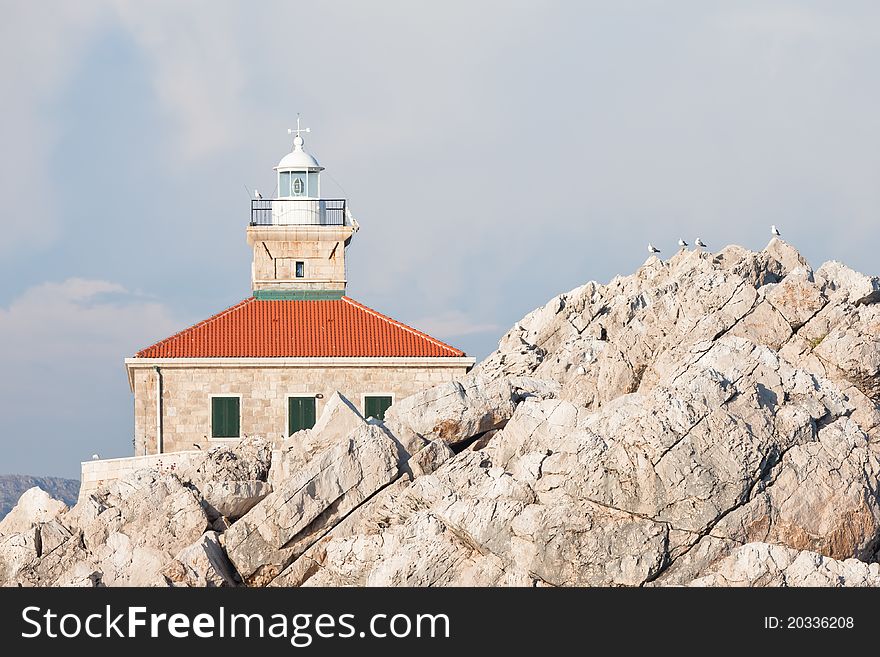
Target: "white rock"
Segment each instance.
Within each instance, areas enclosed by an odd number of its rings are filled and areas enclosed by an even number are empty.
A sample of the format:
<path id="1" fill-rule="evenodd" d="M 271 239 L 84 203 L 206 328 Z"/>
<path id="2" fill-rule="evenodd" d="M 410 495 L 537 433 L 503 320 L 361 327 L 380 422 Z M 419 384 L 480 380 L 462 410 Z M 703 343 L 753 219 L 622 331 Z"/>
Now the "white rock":
<path id="1" fill-rule="evenodd" d="M 313 457 L 344 439 L 356 429 L 366 425 L 366 421 L 354 405 L 337 391 L 327 400 L 321 415 L 317 420 L 313 428 L 296 432 L 286 439 L 273 454 L 270 481 L 274 487 L 278 487 L 304 466 Z"/>
<path id="2" fill-rule="evenodd" d="M 355 430 L 351 435 L 309 461 L 306 467 L 295 473 L 276 490 L 230 527 L 226 534 L 226 548 L 232 562 L 248 585 L 265 585 L 347 513 L 398 476 L 398 446 L 377 426 L 365 425 Z"/>
<path id="3" fill-rule="evenodd" d="M 50 521 L 69 509 L 66 504 L 53 498 L 47 493 L 38 487 L 32 487 L 23 493 L 15 507 L 0 521 L 0 536 L 27 531 L 36 524 Z"/>
<path id="4" fill-rule="evenodd" d="M 211 481 L 203 483 L 200 488 L 210 519 L 224 517 L 233 522 L 245 514 L 272 491 L 272 486 L 266 482 L 255 480 L 235 480 L 231 481 Z"/>
<path id="5" fill-rule="evenodd" d="M 880 565 L 851 559 L 840 561 L 825 557 L 815 552 L 799 551 L 779 545 L 772 545 L 765 543 L 751 543 L 737 548 L 727 557 L 712 565 L 709 573 L 691 581 L 689 587 L 855 587 L 880 586 Z"/>
<path id="6" fill-rule="evenodd" d="M 228 587 L 237 585 L 236 576 L 234 569 L 228 560 L 216 532 L 209 531 L 193 544 L 180 551 L 172 561 L 162 568 L 160 575 L 169 583 L 175 586 Z"/>

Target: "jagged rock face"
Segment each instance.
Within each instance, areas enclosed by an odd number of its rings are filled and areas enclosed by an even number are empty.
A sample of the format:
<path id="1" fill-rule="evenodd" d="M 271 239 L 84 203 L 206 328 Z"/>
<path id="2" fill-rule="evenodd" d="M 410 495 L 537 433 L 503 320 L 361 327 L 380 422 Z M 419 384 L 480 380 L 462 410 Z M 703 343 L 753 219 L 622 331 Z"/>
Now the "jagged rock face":
<path id="1" fill-rule="evenodd" d="M 877 307 L 865 304 L 879 294 L 877 279 L 859 275 L 836 263 L 828 263 L 814 273 L 798 253 L 775 238 L 764 252 L 755 253 L 731 246 L 716 255 L 683 251 L 664 263 L 654 256 L 633 276 L 613 279 L 606 287 L 593 282 L 557 297 L 524 318 L 502 338 L 498 350 L 477 366 L 476 372 L 488 378 L 504 375 L 526 375 L 558 381 L 562 386 L 561 397 L 592 409 L 626 394 L 657 385 L 665 371 L 687 357 L 689 350 L 703 350 L 728 333 L 777 351 L 786 350 L 790 364 L 853 386 L 875 401 L 876 357 Z"/>
<path id="2" fill-rule="evenodd" d="M 399 473 L 397 444 L 378 427 L 365 425 L 320 454 L 231 527 L 225 534 L 228 554 L 243 579 L 254 586 L 268 583 L 285 567 L 339 520 L 382 487 L 393 481 Z"/>
<path id="3" fill-rule="evenodd" d="M 48 493 L 37 487 L 32 487 L 23 493 L 15 506 L 0 522 L 0 536 L 27 531 L 36 524 L 48 522 L 69 509 L 64 502 L 53 499 Z"/>
<path id="4" fill-rule="evenodd" d="M 880 459 L 876 442 L 880 425 L 880 281 L 831 262 L 814 271 L 795 250 L 775 238 L 761 253 L 730 246 L 718 253 L 681 252 L 665 263 L 652 256 L 635 274 L 601 285 L 593 282 L 557 297 L 521 320 L 471 375 L 395 402 L 383 423 L 367 421 L 340 395 L 333 396 L 314 429 L 292 435 L 270 461 L 268 442 L 253 440 L 207 453 L 204 463 L 176 478 L 145 472 L 97 493 L 57 516 L 23 513 L 14 532 L 0 536 L 0 578 L 7 584 L 139 584 L 200 586 L 453 585 L 695 585 L 878 585 L 880 536 Z"/>
<path id="5" fill-rule="evenodd" d="M 384 425 L 410 453 L 415 452 L 429 441 L 441 441 L 447 444 L 454 445 L 489 431 L 504 426 L 510 418 L 519 402 L 528 397 L 539 396 L 556 396 L 559 388 L 555 384 L 527 377 L 484 377 L 469 374 L 459 380 L 439 385 L 399 401 L 386 411 Z"/>
<path id="6" fill-rule="evenodd" d="M 328 400 L 314 427 L 296 432 L 283 441 L 279 449 L 273 454 L 270 481 L 275 488 L 280 487 L 286 480 L 305 467 L 313 457 L 340 441 L 357 429 L 367 425 L 367 422 L 351 402 L 336 391 Z"/>
<path id="7" fill-rule="evenodd" d="M 246 438 L 234 446 L 219 446 L 208 451 L 203 459 L 180 474 L 182 480 L 197 490 L 204 508 L 212 521 L 230 521 L 240 518 L 271 492 L 272 487 L 268 480 L 270 474 L 272 449 L 270 442 L 257 438 Z"/>
<path id="8" fill-rule="evenodd" d="M 279 584 L 509 584 L 598 585 L 683 584 L 746 541 L 772 541 L 838 558 L 874 559 L 880 532 L 877 456 L 870 438 L 877 427 L 874 355 L 876 281 L 834 264 L 813 272 L 795 250 L 775 239 L 765 251 L 755 254 L 733 246 L 716 255 L 683 252 L 666 264 L 653 257 L 636 275 L 603 286 L 593 283 L 554 299 L 519 322 L 472 375 L 485 389 L 516 376 L 543 379 L 560 384 L 558 399 L 525 398 L 512 403 L 515 412 L 493 426 L 500 429 L 472 457 L 466 451 L 408 487 L 372 501 L 378 517 L 366 510 L 324 538 L 279 578 Z M 505 495 L 506 487 L 487 492 L 478 483 L 491 474 L 516 486 L 516 495 Z M 443 478 L 461 470 L 460 484 Z"/>
<path id="9" fill-rule="evenodd" d="M 209 530 L 193 544 L 182 549 L 173 560 L 164 566 L 159 573 L 166 583 L 172 586 L 228 587 L 237 585 L 238 579 L 227 558 L 217 533 Z"/>
<path id="10" fill-rule="evenodd" d="M 91 495 L 51 522 L 36 525 L 37 547 L 28 563 L 19 563 L 14 573 L 7 573 L 5 585 L 146 585 L 155 583 L 158 571 L 181 550 L 196 541 L 208 527 L 208 519 L 198 496 L 175 475 L 161 475 L 152 471 L 144 470 Z M 0 561 L 4 552 L 0 547 Z"/>
<path id="11" fill-rule="evenodd" d="M 773 587 L 880 587 L 880 566 L 876 563 L 867 564 L 854 558 L 841 561 L 828 558 L 814 552 L 796 550 L 779 545 L 772 545 L 765 543 L 751 543 L 735 549 L 726 557 L 712 566 L 707 574 L 691 581 L 688 585 L 695 587 L 722 586 L 750 587 L 754 586 Z"/>

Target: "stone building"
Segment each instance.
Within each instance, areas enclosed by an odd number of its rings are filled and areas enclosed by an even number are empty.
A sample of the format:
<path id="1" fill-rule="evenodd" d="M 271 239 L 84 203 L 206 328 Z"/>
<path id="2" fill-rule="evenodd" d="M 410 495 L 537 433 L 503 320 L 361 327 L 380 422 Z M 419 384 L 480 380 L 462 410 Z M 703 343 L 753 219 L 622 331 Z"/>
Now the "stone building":
<path id="1" fill-rule="evenodd" d="M 277 197 L 253 200 L 247 240 L 253 251 L 251 297 L 124 360 L 134 398 L 136 456 L 191 450 L 249 435 L 283 438 L 298 430 L 311 427 L 334 390 L 346 396 L 366 416 L 382 418 L 387 407 L 397 399 L 466 373 L 475 362 L 461 351 L 346 297 L 345 252 L 358 228 L 344 200 L 321 197 L 321 166 L 305 149 L 298 123 L 292 151 L 277 164 Z"/>

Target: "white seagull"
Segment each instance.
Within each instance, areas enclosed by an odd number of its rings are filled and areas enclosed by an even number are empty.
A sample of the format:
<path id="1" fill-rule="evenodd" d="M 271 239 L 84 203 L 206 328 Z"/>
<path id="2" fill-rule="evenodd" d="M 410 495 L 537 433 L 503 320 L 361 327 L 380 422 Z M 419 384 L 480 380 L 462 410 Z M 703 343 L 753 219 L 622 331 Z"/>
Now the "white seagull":
<path id="1" fill-rule="evenodd" d="M 695 246 L 698 247 L 706 247 L 706 246 L 699 237 L 697 237 L 694 242 Z"/>
<path id="2" fill-rule="evenodd" d="M 655 254 L 660 253 L 660 250 L 653 246 L 653 244 L 649 243 L 647 248 L 650 255 L 651 254 Z"/>
<path id="3" fill-rule="evenodd" d="M 263 198 L 262 194 L 257 190 L 255 188 L 254 193 L 254 195 L 257 200 L 262 200 Z"/>
<path id="4" fill-rule="evenodd" d="M 781 232 L 777 229 L 776 225 L 771 225 L 771 233 L 775 236 L 781 236 Z"/>
<path id="5" fill-rule="evenodd" d="M 93 460 L 99 460 L 100 458 L 99 454 L 96 453 L 91 456 L 92 461 Z"/>
<path id="6" fill-rule="evenodd" d="M 678 241 L 678 243 L 679 247 L 684 248 L 688 246 L 688 243 L 684 240 L 680 238 Z"/>

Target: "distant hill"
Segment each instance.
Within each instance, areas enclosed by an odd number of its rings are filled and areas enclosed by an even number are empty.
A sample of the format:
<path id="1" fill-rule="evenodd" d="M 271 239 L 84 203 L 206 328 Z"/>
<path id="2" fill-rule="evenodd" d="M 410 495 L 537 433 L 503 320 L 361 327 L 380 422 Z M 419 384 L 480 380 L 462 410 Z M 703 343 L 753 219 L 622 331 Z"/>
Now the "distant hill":
<path id="1" fill-rule="evenodd" d="M 0 520 L 14 507 L 22 493 L 34 486 L 38 486 L 54 497 L 63 501 L 69 505 L 75 504 L 78 496 L 80 485 L 79 480 L 50 477 L 38 477 L 23 475 L 0 475 Z"/>

